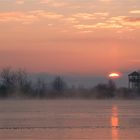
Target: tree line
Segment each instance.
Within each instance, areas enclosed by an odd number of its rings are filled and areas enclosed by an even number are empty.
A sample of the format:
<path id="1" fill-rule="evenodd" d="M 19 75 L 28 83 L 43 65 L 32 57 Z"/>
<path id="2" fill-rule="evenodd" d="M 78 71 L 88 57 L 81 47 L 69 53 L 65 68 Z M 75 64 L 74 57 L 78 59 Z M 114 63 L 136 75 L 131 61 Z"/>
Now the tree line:
<path id="1" fill-rule="evenodd" d="M 0 98 L 4 99 L 7 98 L 21 98 L 48 99 L 67 98 L 73 98 L 92 99 L 102 99 L 121 98 L 126 98 L 130 99 L 133 98 L 137 98 L 140 94 L 140 89 L 134 90 L 125 87 L 119 88 L 117 88 L 115 84 L 112 80 L 110 80 L 105 84 L 101 83 L 97 85 L 92 88 L 88 88 L 80 87 L 79 88 L 69 87 L 65 81 L 59 76 L 55 77 L 53 81 L 49 84 L 44 80 L 40 78 L 37 78 L 36 81 L 31 80 L 28 73 L 22 69 L 14 70 L 12 68 L 8 67 L 9 68 L 4 68 L 0 73 Z"/>

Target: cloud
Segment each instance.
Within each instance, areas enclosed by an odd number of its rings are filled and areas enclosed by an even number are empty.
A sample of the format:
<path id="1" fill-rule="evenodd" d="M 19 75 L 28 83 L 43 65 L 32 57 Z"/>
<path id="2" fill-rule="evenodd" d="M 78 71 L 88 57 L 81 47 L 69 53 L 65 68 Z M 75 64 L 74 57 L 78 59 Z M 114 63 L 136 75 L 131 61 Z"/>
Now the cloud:
<path id="1" fill-rule="evenodd" d="M 0 15 L 0 22 L 17 22 L 28 23 L 32 23 L 41 19 L 42 18 L 53 19 L 51 20 L 56 19 L 61 19 L 59 18 L 63 17 L 63 15 L 55 13 L 42 10 L 33 10 L 35 11 L 21 12 L 1 12 Z"/>
<path id="2" fill-rule="evenodd" d="M 140 10 L 133 10 L 128 13 L 135 14 L 140 14 Z"/>
<path id="3" fill-rule="evenodd" d="M 122 28 L 122 26 L 120 25 L 114 24 L 110 24 L 104 23 L 98 22 L 100 23 L 92 24 L 83 24 L 75 25 L 74 27 L 81 30 L 82 28 L 82 30 L 93 29 L 107 29 L 114 28 L 112 29 L 117 28 Z"/>
<path id="4" fill-rule="evenodd" d="M 114 17 L 111 17 L 106 20 L 105 20 L 102 22 L 97 21 L 97 22 L 91 24 L 85 23 L 82 22 L 82 21 L 78 24 L 74 25 L 75 28 L 79 30 L 84 30 L 82 31 L 86 30 L 101 29 L 126 29 L 128 31 L 132 31 L 136 28 L 139 28 L 140 26 L 140 18 L 131 17 L 123 16 L 118 16 Z"/>
<path id="5" fill-rule="evenodd" d="M 63 15 L 62 14 L 52 13 L 54 12 L 49 12 L 42 10 L 33 10 L 35 11 L 31 11 L 28 13 L 35 15 L 37 17 L 43 18 L 54 19 L 59 19 L 63 17 Z"/>
<path id="6" fill-rule="evenodd" d="M 110 14 L 106 12 L 102 13 L 101 12 L 99 13 L 77 13 L 72 16 L 79 19 L 87 20 L 91 20 L 99 18 L 106 17 Z"/>
<path id="7" fill-rule="evenodd" d="M 68 3 L 63 1 L 59 1 L 51 0 L 40 0 L 39 3 L 42 4 L 46 4 L 52 7 L 64 7 L 68 5 Z"/>
<path id="8" fill-rule="evenodd" d="M 72 23 L 73 24 L 78 23 L 80 22 L 76 19 L 78 18 L 71 17 L 67 17 L 63 19 L 66 23 Z"/>
<path id="9" fill-rule="evenodd" d="M 29 11 L 24 11 L 20 12 L 16 11 L 10 12 L 0 12 L 0 21 L 1 23 L 6 22 L 15 22 L 25 24 L 31 24 L 38 21 L 44 22 L 45 21 L 48 26 L 56 25 L 56 27 L 60 28 L 64 27 L 65 29 L 63 30 L 71 29 L 71 28 L 80 30 L 81 31 L 85 31 L 85 30 L 89 32 L 94 30 L 95 29 L 125 29 L 130 31 L 136 30 L 136 28 L 140 28 L 140 18 L 138 17 L 118 16 L 110 17 L 110 14 L 107 12 L 93 12 L 95 13 L 87 12 L 81 12 L 73 14 L 74 13 L 65 14 L 61 14 L 57 12 L 52 12 L 45 10 L 31 10 Z"/>
<path id="10" fill-rule="evenodd" d="M 94 14 L 86 13 L 77 13 L 73 15 L 73 17 L 82 19 L 86 20 L 95 19 L 95 15 Z"/>
<path id="11" fill-rule="evenodd" d="M 140 22 L 140 16 L 139 18 L 131 17 L 128 17 L 124 18 L 124 21 L 129 22 Z"/>
<path id="12" fill-rule="evenodd" d="M 123 19 L 124 23 L 123 21 L 124 25 L 126 25 L 135 27 L 139 27 L 140 29 L 140 18 L 131 17 L 127 17 Z"/>
<path id="13" fill-rule="evenodd" d="M 119 16 L 115 17 L 111 17 L 107 22 L 110 23 L 114 24 L 112 23 L 116 24 L 121 25 L 125 28 L 126 27 L 140 27 L 140 18 L 131 17 L 123 16 Z"/>
<path id="14" fill-rule="evenodd" d="M 68 0 L 38 0 L 39 4 L 45 4 L 47 6 L 53 8 L 51 7 L 56 8 L 61 8 L 68 9 L 66 8 L 74 9 L 78 10 L 77 9 L 85 8 L 85 5 L 88 5 L 89 7 L 89 3 L 87 2 L 82 2 L 82 3 L 78 1 Z"/>
<path id="15" fill-rule="evenodd" d="M 0 13 L 0 21 L 3 22 L 11 22 L 9 21 L 14 22 L 20 22 L 18 21 L 27 22 L 32 22 L 36 20 L 36 17 L 33 15 L 28 14 L 21 12 L 7 12 L 3 13 L 4 12 Z"/>
<path id="16" fill-rule="evenodd" d="M 109 16 L 109 13 L 107 12 L 98 12 L 93 14 L 97 16 L 101 16 L 105 17 Z"/>

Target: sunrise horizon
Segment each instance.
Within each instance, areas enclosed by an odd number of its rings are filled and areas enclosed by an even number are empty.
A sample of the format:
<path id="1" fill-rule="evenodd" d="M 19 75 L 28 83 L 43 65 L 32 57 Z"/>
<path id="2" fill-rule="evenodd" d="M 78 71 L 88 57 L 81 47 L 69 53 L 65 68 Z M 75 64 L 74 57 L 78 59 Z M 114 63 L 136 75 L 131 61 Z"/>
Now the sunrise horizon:
<path id="1" fill-rule="evenodd" d="M 90 75 L 106 75 L 111 72 L 116 71 L 120 72 L 127 71 L 131 71 L 136 69 L 140 69 L 139 65 L 140 63 L 140 58 L 139 54 L 140 50 L 140 43 L 139 39 L 140 35 L 140 8 L 139 10 L 140 0 L 128 0 L 126 6 L 124 1 L 118 0 L 97 0 L 93 1 L 87 0 L 86 2 L 82 0 L 77 1 L 69 0 L 7 0 L 2 0 L 0 3 L 0 26 L 1 30 L 0 39 L 0 68 L 11 66 L 14 68 L 24 68 L 28 71 L 37 73 L 42 72 L 46 72 L 56 74 L 65 74 Z"/>
<path id="2" fill-rule="evenodd" d="M 140 140 L 140 0 L 0 0 L 0 139 L 5 140 L 82 140 Z"/>

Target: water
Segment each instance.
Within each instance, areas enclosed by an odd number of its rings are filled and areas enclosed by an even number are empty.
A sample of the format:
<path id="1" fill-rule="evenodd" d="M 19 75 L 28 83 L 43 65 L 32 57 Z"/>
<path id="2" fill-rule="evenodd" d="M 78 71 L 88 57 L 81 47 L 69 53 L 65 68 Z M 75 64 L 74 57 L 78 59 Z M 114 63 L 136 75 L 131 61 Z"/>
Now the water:
<path id="1" fill-rule="evenodd" d="M 0 139 L 3 140 L 140 140 L 140 101 L 115 101 L 99 100 L 101 101 L 93 100 L 45 100 L 41 101 L 36 100 L 24 101 L 25 100 L 10 101 L 0 101 Z"/>

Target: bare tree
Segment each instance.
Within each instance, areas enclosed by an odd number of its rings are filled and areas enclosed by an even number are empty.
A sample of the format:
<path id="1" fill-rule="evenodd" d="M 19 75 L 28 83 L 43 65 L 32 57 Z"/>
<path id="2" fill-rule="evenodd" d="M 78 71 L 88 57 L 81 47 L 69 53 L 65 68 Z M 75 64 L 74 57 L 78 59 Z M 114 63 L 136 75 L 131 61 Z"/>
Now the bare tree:
<path id="1" fill-rule="evenodd" d="M 46 96 L 47 88 L 46 84 L 44 80 L 39 78 L 37 81 L 36 86 L 36 91 L 35 89 L 36 93 L 36 96 L 40 98 L 44 98 Z"/>
<path id="2" fill-rule="evenodd" d="M 1 87 L 3 90 L 3 91 L 6 95 L 7 96 L 13 92 L 15 88 L 16 79 L 16 75 L 14 71 L 12 71 L 10 67 L 6 67 L 8 68 L 4 68 L 1 72 L 0 75 L 1 83 Z"/>
<path id="3" fill-rule="evenodd" d="M 66 88 L 66 84 L 62 78 L 58 76 L 58 77 L 55 78 L 52 83 L 52 87 L 53 93 L 50 95 L 53 97 L 64 97 L 65 95 L 64 96 L 64 91 Z"/>
<path id="4" fill-rule="evenodd" d="M 61 77 L 57 76 L 59 77 L 56 77 L 52 83 L 53 90 L 60 92 L 64 91 L 64 90 L 66 86 L 66 84 Z"/>
<path id="5" fill-rule="evenodd" d="M 28 93 L 31 89 L 31 83 L 28 79 L 28 77 L 27 73 L 23 70 L 19 69 L 20 70 L 13 70 L 9 67 L 6 68 L 5 68 L 1 71 L 0 75 L 1 83 L 1 87 L 3 94 L 6 94 L 6 96 L 13 96 L 18 94 L 19 97 L 19 94 L 28 94 Z"/>
<path id="6" fill-rule="evenodd" d="M 109 79 L 108 84 L 98 84 L 97 87 L 96 85 L 94 89 L 96 93 L 96 97 L 99 98 L 111 98 L 115 96 L 116 87 L 115 83 L 111 80 L 110 81 Z"/>

